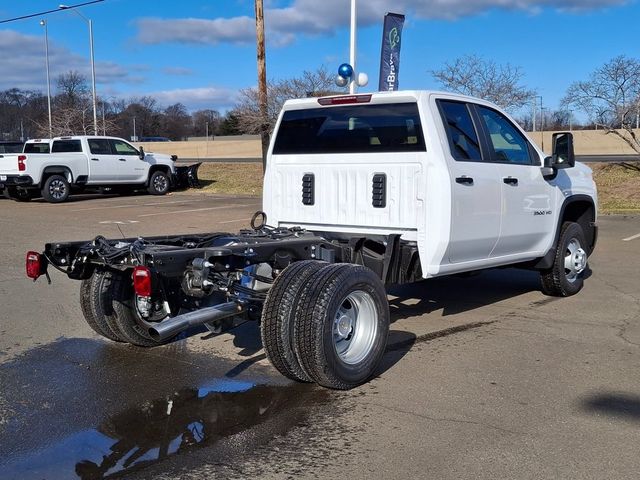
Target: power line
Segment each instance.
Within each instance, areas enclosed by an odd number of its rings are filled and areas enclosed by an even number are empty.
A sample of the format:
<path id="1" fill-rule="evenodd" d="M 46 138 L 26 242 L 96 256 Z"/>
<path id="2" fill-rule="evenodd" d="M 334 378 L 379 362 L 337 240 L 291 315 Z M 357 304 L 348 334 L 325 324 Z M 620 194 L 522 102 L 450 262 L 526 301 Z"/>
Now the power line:
<path id="1" fill-rule="evenodd" d="M 103 2 L 105 0 L 94 0 L 90 1 L 73 5 L 70 5 L 66 8 L 62 9 L 58 7 L 58 8 L 42 12 L 22 16 L 8 19 L 4 20 L 0 20 L 0 24 L 2 24 L 35 17 L 41 16 L 52 13 L 66 10 L 80 7 L 97 3 Z"/>

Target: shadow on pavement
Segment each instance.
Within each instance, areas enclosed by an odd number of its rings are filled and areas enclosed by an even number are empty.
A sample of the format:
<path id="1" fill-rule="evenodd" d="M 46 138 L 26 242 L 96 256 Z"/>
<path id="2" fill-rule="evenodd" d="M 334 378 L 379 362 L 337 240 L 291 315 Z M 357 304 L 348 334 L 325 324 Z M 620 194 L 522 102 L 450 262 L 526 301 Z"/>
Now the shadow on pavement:
<path id="1" fill-rule="evenodd" d="M 613 392 L 601 392 L 582 399 L 581 404 L 582 410 L 590 414 L 600 416 L 604 415 L 633 423 L 640 423 L 640 397 L 636 394 Z"/>
<path id="2" fill-rule="evenodd" d="M 471 276 L 450 276 L 425 280 L 412 284 L 394 287 L 389 290 L 389 294 L 396 298 L 390 299 L 391 316 L 392 322 L 441 310 L 443 316 L 454 315 L 497 303 L 501 301 L 533 291 L 540 291 L 539 273 L 531 271 L 516 269 L 498 269 L 485 271 Z"/>

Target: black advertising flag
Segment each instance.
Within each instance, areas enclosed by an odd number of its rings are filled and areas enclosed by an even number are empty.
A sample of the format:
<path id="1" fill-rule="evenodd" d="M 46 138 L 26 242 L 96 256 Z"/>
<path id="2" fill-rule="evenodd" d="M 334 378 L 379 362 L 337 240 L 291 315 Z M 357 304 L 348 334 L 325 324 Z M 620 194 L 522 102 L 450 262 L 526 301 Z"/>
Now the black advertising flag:
<path id="1" fill-rule="evenodd" d="M 393 91 L 398 90 L 398 82 L 400 62 L 400 53 L 402 32 L 405 16 L 400 14 L 390 13 L 385 14 L 382 42 L 379 87 L 379 91 Z"/>

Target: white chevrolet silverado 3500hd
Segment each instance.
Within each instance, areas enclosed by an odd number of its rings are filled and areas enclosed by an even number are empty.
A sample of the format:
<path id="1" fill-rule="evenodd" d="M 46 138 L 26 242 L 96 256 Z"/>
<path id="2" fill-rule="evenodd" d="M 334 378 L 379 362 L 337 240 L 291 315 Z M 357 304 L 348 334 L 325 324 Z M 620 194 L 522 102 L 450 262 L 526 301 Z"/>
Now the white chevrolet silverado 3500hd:
<path id="1" fill-rule="evenodd" d="M 109 240 L 99 236 L 91 241 L 47 244 L 43 253 L 27 252 L 27 276 L 36 279 L 51 266 L 81 281 L 81 306 L 87 322 L 102 336 L 143 346 L 160 345 L 191 326 L 204 324 L 215 333 L 247 319 L 260 320 L 263 344 L 268 358 L 282 374 L 299 381 L 312 381 L 331 388 L 347 389 L 362 383 L 373 375 L 385 350 L 389 325 L 389 308 L 384 286 L 508 265 L 540 271 L 544 294 L 569 297 L 581 289 L 588 258 L 596 243 L 596 190 L 589 167 L 575 163 L 571 133 L 555 134 L 552 156 L 547 157 L 506 113 L 488 102 L 468 97 L 434 92 L 404 91 L 286 101 L 277 123 L 269 149 L 264 182 L 264 212 L 255 213 L 250 229 L 235 234 L 215 233 Z"/>
<path id="2" fill-rule="evenodd" d="M 58 203 L 67 200 L 72 188 L 79 190 L 86 188 L 108 187 L 113 189 L 138 188 L 146 187 L 151 194 L 162 195 L 168 192 L 175 174 L 175 161 L 177 157 L 164 154 L 146 153 L 141 149 L 137 149 L 123 139 L 113 137 L 71 136 L 55 138 L 38 143 L 28 141 L 22 154 L 0 155 L 0 192 L 4 191 L 7 196 L 16 200 L 29 200 L 41 195 L 47 202 Z M 50 143 L 50 152 L 36 148 Z"/>

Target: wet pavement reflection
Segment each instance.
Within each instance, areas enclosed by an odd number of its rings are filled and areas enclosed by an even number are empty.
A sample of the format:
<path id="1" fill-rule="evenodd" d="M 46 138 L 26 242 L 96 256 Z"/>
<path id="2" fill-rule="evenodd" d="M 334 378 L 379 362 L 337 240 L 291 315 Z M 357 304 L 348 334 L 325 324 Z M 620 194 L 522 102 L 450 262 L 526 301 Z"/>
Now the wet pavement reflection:
<path id="1" fill-rule="evenodd" d="M 147 350 L 84 339 L 63 340 L 33 351 L 0 367 L 0 479 L 96 479 L 117 476 L 140 469 L 189 450 L 230 440 L 251 442 L 250 436 L 242 440 L 243 433 L 260 426 L 280 435 L 304 421 L 312 406 L 328 402 L 329 394 L 326 390 L 288 382 L 267 369 L 255 365 L 238 374 L 235 363 L 187 351 L 180 342 L 160 349 Z"/>

